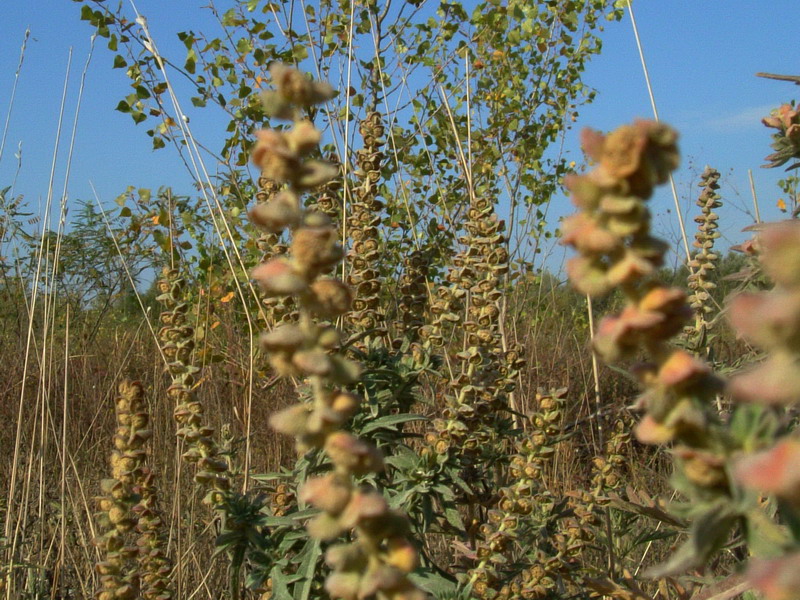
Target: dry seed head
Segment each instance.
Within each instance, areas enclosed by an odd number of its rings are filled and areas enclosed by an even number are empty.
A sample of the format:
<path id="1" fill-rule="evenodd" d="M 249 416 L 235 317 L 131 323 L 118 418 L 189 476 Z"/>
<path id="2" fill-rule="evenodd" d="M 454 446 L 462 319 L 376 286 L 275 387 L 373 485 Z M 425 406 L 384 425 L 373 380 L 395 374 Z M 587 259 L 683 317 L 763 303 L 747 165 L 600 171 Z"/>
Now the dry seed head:
<path id="1" fill-rule="evenodd" d="M 381 453 L 374 447 L 345 432 L 337 432 L 329 435 L 325 443 L 325 449 L 333 464 L 338 468 L 356 475 L 362 475 L 373 472 L 379 472 L 383 470 L 383 459 Z"/>
<path id="2" fill-rule="evenodd" d="M 292 353 L 302 346 L 306 342 L 306 337 L 302 330 L 297 325 L 285 324 L 277 327 L 269 333 L 262 334 L 260 338 L 260 347 L 267 352 L 281 352 Z"/>
<path id="3" fill-rule="evenodd" d="M 338 516 L 345 508 L 351 499 L 352 491 L 350 482 L 341 476 L 333 473 L 325 476 L 309 479 L 304 485 L 300 492 L 301 501 L 306 502 L 332 516 Z"/>
<path id="4" fill-rule="evenodd" d="M 280 183 L 289 181 L 296 177 L 299 169 L 299 157 L 296 152 L 291 149 L 286 134 L 275 130 L 261 130 L 256 133 L 257 139 L 251 155 L 252 162 L 261 169 L 263 176 Z"/>
<path id="5" fill-rule="evenodd" d="M 270 65 L 270 75 L 277 92 L 286 103 L 305 107 L 321 103 L 331 99 L 336 95 L 335 90 L 328 84 L 324 82 L 315 82 L 296 69 L 282 63 L 277 62 Z"/>

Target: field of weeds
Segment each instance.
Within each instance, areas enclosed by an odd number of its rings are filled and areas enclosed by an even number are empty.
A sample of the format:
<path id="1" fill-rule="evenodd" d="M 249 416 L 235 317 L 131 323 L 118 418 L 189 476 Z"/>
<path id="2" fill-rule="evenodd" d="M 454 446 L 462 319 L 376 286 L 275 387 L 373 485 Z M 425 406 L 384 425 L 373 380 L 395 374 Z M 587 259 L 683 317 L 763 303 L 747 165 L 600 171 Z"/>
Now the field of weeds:
<path id="1" fill-rule="evenodd" d="M 800 206 L 794 169 L 800 161 L 800 109 L 777 99 L 760 132 L 768 166 L 789 171 L 779 183 L 781 222 L 765 223 L 753 186 L 751 222 L 733 246 L 720 235 L 723 175 L 711 166 L 697 171 L 685 223 L 673 176 L 681 161 L 679 132 L 661 121 L 636 119 L 607 132 L 582 130 L 583 163 L 569 160 L 562 145 L 579 113 L 596 95 L 581 79 L 590 59 L 601 53 L 602 27 L 633 13 L 630 3 L 605 1 L 429 3 L 409 0 L 305 3 L 240 0 L 208 7 L 209 31 L 181 31 L 178 55 L 164 51 L 136 6 L 76 0 L 74 13 L 130 87 L 117 104 L 159 152 L 179 157 L 195 191 L 123 186 L 114 202 L 70 199 L 54 185 L 55 152 L 47 196 L 38 208 L 11 184 L 0 190 L 0 593 L 4 598 L 387 600 L 457 599 L 786 600 L 800 598 L 800 446 L 795 429 L 800 382 Z M 655 197 L 672 188 L 678 234 L 674 246 L 663 239 Z M 219 129 L 219 148 L 199 143 L 184 107 L 191 106 Z M 84 88 L 81 79 L 72 131 L 63 119 L 69 96 L 64 86 L 57 136 L 68 138 L 67 180 Z M 30 37 L 26 31 L 10 99 L 2 150 Z M 571 215 L 553 215 L 551 200 L 568 195 Z M 761 73 L 791 89 L 798 77 Z M 563 269 L 552 256 L 563 251 L 568 258 Z"/>

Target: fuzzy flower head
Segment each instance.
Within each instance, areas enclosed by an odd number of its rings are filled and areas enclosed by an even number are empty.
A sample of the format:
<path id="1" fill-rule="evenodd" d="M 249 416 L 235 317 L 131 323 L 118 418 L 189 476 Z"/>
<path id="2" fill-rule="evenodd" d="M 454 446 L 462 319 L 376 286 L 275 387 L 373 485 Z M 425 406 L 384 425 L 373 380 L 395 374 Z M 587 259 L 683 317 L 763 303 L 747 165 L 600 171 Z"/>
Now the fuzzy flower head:
<path id="1" fill-rule="evenodd" d="M 676 143 L 677 134 L 667 126 L 648 121 L 637 121 L 631 125 L 624 126 L 607 135 L 591 130 L 584 131 L 582 135 L 585 153 L 597 163 L 597 167 L 586 175 L 573 175 L 565 179 L 565 184 L 580 212 L 564 221 L 562 243 L 574 247 L 579 255 L 569 261 L 567 268 L 572 284 L 581 292 L 591 295 L 604 295 L 616 286 L 631 286 L 652 274 L 662 263 L 667 249 L 665 244 L 650 235 L 650 215 L 645 202 L 652 194 L 654 186 L 665 182 L 678 163 Z"/>
<path id="2" fill-rule="evenodd" d="M 772 111 L 770 116 L 761 120 L 764 125 L 778 130 L 773 136 L 772 148 L 776 151 L 765 159 L 769 162 L 765 166 L 771 168 L 781 166 L 791 159 L 800 157 L 800 112 L 795 105 L 792 103 L 783 105 L 777 109 Z M 794 168 L 798 162 L 788 168 Z"/>

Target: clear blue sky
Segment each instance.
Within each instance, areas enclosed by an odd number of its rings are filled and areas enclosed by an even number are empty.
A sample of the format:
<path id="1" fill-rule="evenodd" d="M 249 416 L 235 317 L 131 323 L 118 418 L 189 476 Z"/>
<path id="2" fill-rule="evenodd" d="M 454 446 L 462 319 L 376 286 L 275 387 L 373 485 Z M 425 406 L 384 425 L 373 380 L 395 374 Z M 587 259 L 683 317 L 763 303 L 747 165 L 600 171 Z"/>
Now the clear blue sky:
<path id="1" fill-rule="evenodd" d="M 763 220 L 776 220 L 783 217 L 775 206 L 779 195 L 776 181 L 786 176 L 782 169 L 762 169 L 763 157 L 770 153 L 770 131 L 759 122 L 772 108 L 799 96 L 800 87 L 753 76 L 757 72 L 799 74 L 793 31 L 797 31 L 797 2 L 788 0 L 757 2 L 741 0 L 671 0 L 634 2 L 634 12 L 660 118 L 678 129 L 683 160 L 675 179 L 683 207 L 692 206 L 686 227 L 694 227 L 695 200 L 699 192 L 697 177 L 707 163 L 723 174 L 720 230 L 730 243 L 737 243 L 745 237 L 739 230 L 752 222 L 752 199 L 746 170 L 752 169 Z M 607 130 L 636 117 L 652 118 L 652 111 L 629 14 L 622 21 L 606 27 L 603 52 L 588 69 L 585 81 L 600 91 L 594 104 L 585 108 L 577 125 Z M 654 201 L 658 218 L 658 231 L 675 242 L 678 234 L 671 193 L 663 189 Z M 579 128 L 575 128 L 569 148 L 576 149 Z"/>
<path id="2" fill-rule="evenodd" d="M 766 4 L 743 0 L 677 0 L 639 1 L 633 4 L 661 118 L 679 129 L 684 163 L 676 178 L 685 207 L 698 192 L 694 179 L 706 163 L 718 168 L 725 176 L 721 229 L 731 243 L 742 239 L 739 229 L 751 221 L 746 212 L 752 208 L 746 169 L 753 169 L 764 220 L 781 218 L 775 204 L 779 195 L 775 183 L 784 173 L 759 168 L 769 150 L 770 132 L 758 122 L 772 108 L 797 96 L 797 86 L 755 78 L 755 71 L 796 73 L 797 0 L 774 0 Z M 0 188 L 11 184 L 16 170 L 18 143 L 22 148 L 22 167 L 14 190 L 25 195 L 35 208 L 46 193 L 68 51 L 73 47 L 72 72 L 55 185 L 56 197 L 60 194 L 80 75 L 87 57 L 91 28 L 79 19 L 80 5 L 67 0 L 0 3 L 0 128 L 5 121 L 25 27 L 32 28 L 0 168 Z M 113 109 L 130 88 L 122 70 L 110 69 L 111 55 L 99 39 L 87 77 L 69 188 L 69 198 L 91 199 L 90 179 L 107 202 L 130 186 L 155 188 L 166 184 L 188 194 L 192 188 L 184 167 L 172 150 L 152 151 L 149 137 L 126 116 Z M 609 23 L 604 34 L 604 51 L 589 67 L 584 80 L 600 91 L 596 102 L 583 110 L 577 126 L 569 133 L 565 147 L 575 161 L 581 161 L 577 143 L 579 129 L 583 124 L 606 130 L 633 119 L 652 115 L 629 16 L 620 23 Z M 147 16 L 153 35 L 165 55 L 183 53 L 174 33 L 180 30 L 208 28 L 209 19 L 196 0 L 138 0 L 138 8 Z M 671 195 L 662 192 L 654 201 L 661 233 L 675 236 Z M 219 149 L 224 132 L 198 116 L 194 134 L 211 148 Z M 560 216 L 571 211 L 565 199 L 555 199 L 550 216 Z"/>

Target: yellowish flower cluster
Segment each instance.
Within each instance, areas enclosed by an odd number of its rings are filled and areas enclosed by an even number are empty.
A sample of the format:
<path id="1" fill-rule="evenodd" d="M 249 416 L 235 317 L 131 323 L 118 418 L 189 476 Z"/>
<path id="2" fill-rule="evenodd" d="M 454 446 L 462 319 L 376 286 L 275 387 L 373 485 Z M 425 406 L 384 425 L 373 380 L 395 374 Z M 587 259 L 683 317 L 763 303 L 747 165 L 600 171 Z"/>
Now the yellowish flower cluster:
<path id="1" fill-rule="evenodd" d="M 262 228 L 255 244 L 261 253 L 262 262 L 284 255 L 288 250 L 288 246 L 282 242 L 279 234 Z M 266 309 L 270 323 L 276 323 L 282 321 L 290 322 L 296 319 L 291 297 L 283 298 L 268 297 L 261 300 Z M 256 194 L 256 201 L 258 205 L 266 205 L 280 190 L 281 186 L 272 180 L 262 175 L 258 179 L 258 190 Z"/>
<path id="2" fill-rule="evenodd" d="M 143 468 L 135 489 L 140 498 L 139 503 L 132 509 L 137 516 L 137 530 L 139 534 L 137 541 L 139 552 L 141 598 L 145 600 L 169 600 L 173 598 L 171 582 L 172 563 L 166 553 L 165 527 L 158 508 L 157 488 L 154 473 L 147 468 Z"/>
<path id="3" fill-rule="evenodd" d="M 168 565 L 161 551 L 156 549 L 157 555 L 151 563 L 146 543 L 141 548 L 134 545 L 133 535 L 138 525 L 143 530 L 149 530 L 158 524 L 147 520 L 146 504 L 142 502 L 141 491 L 151 480 L 145 466 L 146 458 L 145 445 L 152 436 L 143 389 L 139 382 L 123 381 L 119 387 L 119 394 L 115 401 L 117 428 L 113 440 L 114 448 L 111 458 L 111 477 L 100 482 L 103 495 L 97 499 L 101 524 L 107 531 L 97 542 L 105 557 L 96 567 L 100 577 L 101 589 L 96 596 L 99 600 L 131 600 L 144 594 L 166 589 L 166 574 L 160 567 Z M 144 589 L 140 590 L 143 571 L 145 579 Z M 137 560 L 142 562 L 145 569 L 138 567 Z"/>
<path id="4" fill-rule="evenodd" d="M 511 459 L 508 473 L 511 484 L 498 490 L 498 500 L 488 514 L 488 521 L 480 526 L 480 537 L 476 545 L 477 566 L 469 572 L 474 592 L 479 598 L 489 600 L 533 599 L 544 598 L 556 587 L 556 575 L 564 569 L 559 556 L 548 556 L 539 551 L 535 564 L 523 569 L 518 577 L 512 578 L 505 572 L 517 552 L 528 553 L 530 548 L 519 548 L 519 533 L 535 520 L 531 515 L 553 509 L 555 500 L 542 484 L 544 465 L 553 458 L 556 439 L 561 433 L 561 424 L 566 396 L 566 388 L 549 393 L 537 392 L 535 400 L 537 409 L 529 418 L 530 429 L 517 445 L 517 452 Z"/>
<path id="5" fill-rule="evenodd" d="M 586 175 L 571 175 L 565 182 L 580 212 L 564 220 L 562 241 L 576 249 L 580 255 L 568 261 L 568 272 L 572 285 L 582 292 L 591 295 L 602 295 L 619 286 L 633 286 L 661 265 L 667 248 L 665 243 L 650 236 L 650 220 L 646 202 L 652 195 L 654 187 L 667 181 L 669 173 L 677 167 L 679 158 L 676 147 L 677 134 L 667 126 L 648 121 L 637 121 L 633 125 L 623 126 L 606 136 L 590 130 L 583 131 L 583 147 L 588 156 L 599 165 Z"/>
<path id="6" fill-rule="evenodd" d="M 416 343 L 419 338 L 420 329 L 424 326 L 429 294 L 427 285 L 429 258 L 425 251 L 415 250 L 404 261 L 404 270 L 399 280 L 399 290 L 400 298 L 398 306 L 398 317 L 394 329 L 395 336 L 393 342 L 394 348 L 399 348 L 405 339 L 412 343 Z"/>
<path id="7" fill-rule="evenodd" d="M 785 407 L 796 407 L 800 401 L 800 281 L 800 224 L 796 219 L 766 227 L 759 237 L 760 260 L 765 272 L 776 284 L 770 292 L 740 294 L 731 301 L 729 313 L 732 324 L 746 339 L 766 352 L 766 359 L 733 378 L 729 387 L 732 394 L 738 401 Z M 739 458 L 733 466 L 734 478 L 746 488 L 778 497 L 793 520 L 800 506 L 800 441 L 795 430 L 780 438 L 768 448 Z M 747 574 L 752 585 L 762 593 L 767 600 L 781 600 L 796 596 L 800 577 L 800 554 L 795 547 L 782 556 L 752 561 Z"/>
<path id="8" fill-rule="evenodd" d="M 465 334 L 465 349 L 454 356 L 460 364 L 450 384 L 450 393 L 447 398 L 448 406 L 443 412 L 443 418 L 434 420 L 435 431 L 425 437 L 436 453 L 441 454 L 452 448 L 458 452 L 460 461 L 469 469 L 482 462 L 491 462 L 492 457 L 481 457 L 485 450 L 494 446 L 491 442 L 496 433 L 497 422 L 504 418 L 503 411 L 508 409 L 508 395 L 513 389 L 518 370 L 523 365 L 517 348 L 503 349 L 500 327 L 501 319 L 501 277 L 508 272 L 508 253 L 505 245 L 504 222 L 497 219 L 492 202 L 484 197 L 471 202 L 465 225 L 466 234 L 459 239 L 465 249 L 455 257 L 447 278 L 450 285 L 439 288 L 431 306 L 434 322 L 420 329 L 421 337 L 435 347 L 444 345 L 443 331 L 449 324 L 460 324 Z M 474 472 L 470 478 L 480 478 L 484 474 Z"/>

